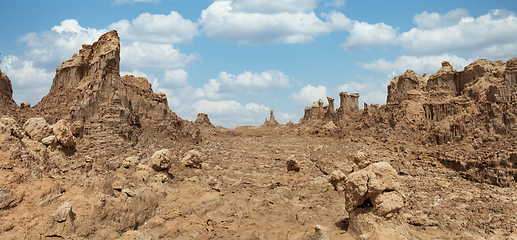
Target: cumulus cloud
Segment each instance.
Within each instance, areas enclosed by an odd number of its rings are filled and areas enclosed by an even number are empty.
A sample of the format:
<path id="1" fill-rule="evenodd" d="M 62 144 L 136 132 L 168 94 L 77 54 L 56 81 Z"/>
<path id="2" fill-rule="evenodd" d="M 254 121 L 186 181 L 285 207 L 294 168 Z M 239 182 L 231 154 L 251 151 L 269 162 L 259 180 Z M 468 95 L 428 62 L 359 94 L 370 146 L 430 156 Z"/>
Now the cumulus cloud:
<path id="1" fill-rule="evenodd" d="M 46 31 L 39 33 L 29 33 L 21 37 L 19 40 L 26 43 L 25 50 L 25 55 L 35 66 L 50 69 L 54 69 L 63 61 L 72 57 L 73 53 L 76 53 L 81 48 L 82 44 L 88 43 L 92 43 L 98 39 L 107 30 L 103 29 L 98 30 L 93 28 L 87 28 L 81 27 L 75 19 L 69 19 L 61 22 L 61 24 L 52 28 L 51 31 Z"/>
<path id="2" fill-rule="evenodd" d="M 456 55 L 442 54 L 443 55 L 425 56 L 421 57 L 404 55 L 399 57 L 393 61 L 388 61 L 382 58 L 368 63 L 359 62 L 357 65 L 365 69 L 379 72 L 390 73 L 390 76 L 399 75 L 405 72 L 406 70 L 411 69 L 420 74 L 427 73 L 433 73 L 440 69 L 442 61 L 449 61 L 455 69 L 462 70 L 466 66 L 472 62 L 472 59 L 465 59 Z"/>
<path id="3" fill-rule="evenodd" d="M 346 16 L 338 12 L 331 12 L 327 14 L 322 14 L 326 21 L 319 19 L 312 10 L 317 6 L 316 1 L 310 0 L 292 0 L 276 1 L 270 0 L 252 1 L 248 0 L 244 1 L 217 0 L 201 13 L 201 18 L 197 21 L 202 27 L 207 36 L 219 41 L 238 42 L 236 43 L 254 45 L 268 43 L 285 43 L 289 44 L 298 43 L 304 43 L 313 41 L 316 36 L 329 33 L 333 31 L 344 29 L 350 21 Z M 254 5 L 261 6 L 255 8 Z"/>
<path id="4" fill-rule="evenodd" d="M 285 124 L 290 121 L 294 123 L 296 123 L 299 121 L 300 117 L 294 114 L 284 113 L 280 112 L 276 112 L 274 113 L 276 121 L 282 124 Z"/>
<path id="5" fill-rule="evenodd" d="M 514 44 L 517 37 L 517 16 L 512 12 L 505 10 L 492 10 L 488 13 L 477 18 L 466 16 L 466 11 L 460 9 L 452 11 L 444 15 L 433 13 L 432 14 L 424 13 L 416 16 L 416 22 L 420 28 L 414 28 L 401 34 L 398 38 L 398 43 L 406 54 L 413 55 L 422 55 L 448 53 L 476 54 L 476 52 L 481 52 L 490 53 L 489 49 L 498 46 L 510 44 Z"/>
<path id="6" fill-rule="evenodd" d="M 374 47 L 383 46 L 394 44 L 397 37 L 397 30 L 390 26 L 383 23 L 371 24 L 364 22 L 359 22 L 354 20 L 350 27 L 346 29 L 350 32 L 350 36 L 346 38 L 344 43 L 341 46 L 346 50 L 350 50 L 369 49 Z"/>
<path id="7" fill-rule="evenodd" d="M 327 95 L 328 96 L 327 92 L 327 88 L 324 86 L 319 85 L 315 87 L 309 84 L 300 89 L 300 91 L 291 94 L 290 97 L 299 103 L 300 105 L 305 106 L 311 106 L 314 101 L 318 101 L 320 99 L 326 100 Z"/>
<path id="8" fill-rule="evenodd" d="M 199 54 L 193 53 L 188 55 L 183 53 L 177 48 L 170 44 L 164 44 L 144 42 L 133 42 L 129 44 L 122 44 L 121 53 L 121 68 L 128 69 L 138 69 L 136 70 L 151 69 L 160 70 L 182 68 L 186 66 L 192 61 L 200 59 Z"/>
<path id="9" fill-rule="evenodd" d="M 33 61 L 21 60 L 15 56 L 9 55 L 10 56 L 5 56 L 0 64 L 0 67 L 5 74 L 9 77 L 14 88 L 13 97 L 18 103 L 23 102 L 28 102 L 34 105 L 40 101 L 48 92 L 52 83 L 54 73 L 47 71 L 46 69 L 35 67 Z"/>
<path id="10" fill-rule="evenodd" d="M 194 37 L 199 35 L 199 32 L 197 24 L 188 19 L 184 19 L 182 15 L 177 12 L 172 11 L 169 15 L 144 13 L 135 18 L 130 21 L 126 19 L 110 24 L 108 28 L 117 30 L 121 38 L 125 41 L 137 41 L 155 43 L 168 43 L 172 44 L 183 43 L 188 43 L 192 41 Z"/>
<path id="11" fill-rule="evenodd" d="M 346 0 L 331 0 L 329 1 L 323 5 L 327 7 L 331 6 L 329 7 L 343 8 L 346 4 Z"/>
<path id="12" fill-rule="evenodd" d="M 422 13 L 414 15 L 413 22 L 416 23 L 419 29 L 431 29 L 442 28 L 452 26 L 457 24 L 464 18 L 468 17 L 468 11 L 459 7 L 458 9 L 452 10 L 445 14 L 441 15 L 435 12 L 433 13 L 429 13 L 426 11 Z"/>
<path id="13" fill-rule="evenodd" d="M 383 104 L 386 102 L 387 94 L 387 88 L 388 82 L 378 81 L 380 80 L 365 79 L 361 82 L 352 82 L 341 85 L 336 88 L 341 92 L 356 93 L 360 93 L 359 102 L 359 107 L 363 107 L 364 103 L 370 104 L 372 103 L 379 104 Z M 362 78 L 361 75 L 357 77 Z"/>
<path id="14" fill-rule="evenodd" d="M 183 69 L 178 69 L 174 70 L 166 70 L 164 76 L 162 83 L 165 87 L 175 88 L 182 87 L 186 86 L 188 83 L 187 84 L 188 73 Z"/>
<path id="15" fill-rule="evenodd" d="M 233 10 L 237 12 L 256 13 L 280 13 L 285 12 L 290 13 L 307 12 L 311 11 L 316 8 L 318 4 L 318 0 L 236 0 L 231 3 Z"/>
<path id="16" fill-rule="evenodd" d="M 286 88 L 290 87 L 289 76 L 280 71 L 274 70 L 269 70 L 259 73 L 254 73 L 247 71 L 243 73 L 236 76 L 225 72 L 221 72 L 218 77 L 217 80 L 231 87 L 254 88 L 258 88 L 263 89 L 276 87 L 277 88 Z"/>
<path id="17" fill-rule="evenodd" d="M 244 105 L 236 101 L 220 101 L 198 100 L 192 106 L 195 111 L 201 113 L 207 113 L 211 118 L 212 123 L 216 125 L 220 125 L 228 127 L 234 127 L 242 125 L 259 125 L 263 123 L 265 117 L 269 116 L 269 108 L 261 104 L 253 103 L 248 103 Z"/>

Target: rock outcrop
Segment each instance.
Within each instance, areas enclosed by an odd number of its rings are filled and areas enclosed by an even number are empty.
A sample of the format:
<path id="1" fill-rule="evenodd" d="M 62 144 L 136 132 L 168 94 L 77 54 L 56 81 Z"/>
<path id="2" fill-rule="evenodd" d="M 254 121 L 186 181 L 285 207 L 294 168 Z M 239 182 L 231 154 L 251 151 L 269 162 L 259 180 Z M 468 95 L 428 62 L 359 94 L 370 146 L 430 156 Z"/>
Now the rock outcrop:
<path id="1" fill-rule="evenodd" d="M 17 108 L 17 106 L 15 102 L 12 98 L 13 93 L 12 86 L 11 82 L 8 76 L 0 70 L 0 106 L 2 106 L 0 109 L 0 114 L 7 115 L 11 115 L 13 111 Z"/>
<path id="2" fill-rule="evenodd" d="M 152 92 L 151 84 L 143 77 L 119 76 L 120 48 L 120 42 L 117 32 L 114 30 L 101 36 L 98 41 L 90 45 L 85 44 L 79 52 L 56 69 L 56 75 L 48 95 L 43 98 L 41 102 L 34 107 L 35 111 L 40 112 L 51 124 L 60 119 L 64 119 L 70 122 L 81 121 L 87 123 L 101 123 L 118 128 L 118 133 L 128 138 L 135 140 L 138 129 L 142 127 L 154 129 L 159 132 L 175 135 L 175 137 L 197 139 L 199 130 L 191 123 L 178 117 L 169 108 L 165 94 Z"/>
<path id="3" fill-rule="evenodd" d="M 399 192 L 400 186 L 397 172 L 388 162 L 377 162 L 359 171 L 351 173 L 346 177 L 345 190 L 346 209 L 349 213 L 350 221 L 348 230 L 353 234 L 363 239 L 407 239 L 407 230 L 404 230 L 404 221 L 396 214 L 404 207 L 404 196 Z"/>
<path id="4" fill-rule="evenodd" d="M 270 116 L 269 120 L 266 118 L 262 126 L 271 127 L 277 127 L 281 125 L 276 121 L 276 120 L 274 116 L 274 110 L 270 110 Z"/>

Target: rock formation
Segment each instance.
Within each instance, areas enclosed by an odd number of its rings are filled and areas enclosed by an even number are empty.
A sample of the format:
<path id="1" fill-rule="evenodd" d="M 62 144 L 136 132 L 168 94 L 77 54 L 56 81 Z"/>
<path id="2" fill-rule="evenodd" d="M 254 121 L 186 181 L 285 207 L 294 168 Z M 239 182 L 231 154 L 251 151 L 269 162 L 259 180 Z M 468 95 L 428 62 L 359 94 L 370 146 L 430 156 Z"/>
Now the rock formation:
<path id="1" fill-rule="evenodd" d="M 404 228 L 405 224 L 404 220 L 399 217 L 398 212 L 404 207 L 404 198 L 399 191 L 400 185 L 397 172 L 388 162 L 377 162 L 359 171 L 349 174 L 346 179 L 345 188 L 346 209 L 349 213 L 350 219 L 348 230 L 353 234 L 362 239 L 408 239 L 407 232 Z"/>
<path id="2" fill-rule="evenodd" d="M 273 127 L 279 126 L 280 125 L 276 120 L 274 116 L 274 110 L 271 109 L 270 112 L 270 117 L 269 121 L 266 117 L 265 121 L 262 126 Z"/>
<path id="3" fill-rule="evenodd" d="M 96 123 L 102 122 L 104 124 L 115 126 L 120 129 L 119 133 L 134 140 L 137 128 L 166 128 L 177 137 L 187 137 L 196 139 L 199 131 L 190 123 L 179 118 L 169 109 L 165 94 L 152 92 L 151 84 L 143 77 L 119 76 L 120 48 L 118 33 L 114 30 L 101 36 L 98 41 L 90 45 L 85 44 L 79 52 L 56 69 L 56 75 L 48 95 L 43 98 L 33 109 L 43 115 L 46 120 L 53 124 L 60 119 L 65 119 L 71 122 L 78 121 Z"/>
<path id="4" fill-rule="evenodd" d="M 12 86 L 11 82 L 8 76 L 0 70 L 0 106 L 2 106 L 0 109 L 0 115 L 11 115 L 14 110 L 15 110 L 17 106 L 15 102 L 12 98 L 13 93 Z"/>

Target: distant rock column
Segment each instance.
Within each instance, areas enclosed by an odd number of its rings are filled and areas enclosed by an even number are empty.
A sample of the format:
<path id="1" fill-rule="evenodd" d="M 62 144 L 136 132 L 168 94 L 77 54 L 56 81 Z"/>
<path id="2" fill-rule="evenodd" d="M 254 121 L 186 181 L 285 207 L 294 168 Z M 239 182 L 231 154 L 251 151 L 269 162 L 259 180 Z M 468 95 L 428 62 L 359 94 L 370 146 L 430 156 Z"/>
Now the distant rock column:
<path id="1" fill-rule="evenodd" d="M 359 94 L 357 93 L 353 93 L 349 95 L 347 92 L 342 92 L 338 95 L 340 95 L 340 109 L 342 109 L 342 111 L 358 110 L 358 102 Z"/>
<path id="2" fill-rule="evenodd" d="M 335 112 L 334 102 L 334 98 L 333 98 L 329 96 L 328 95 L 327 99 L 329 103 L 328 108 L 328 112 L 332 113 Z"/>

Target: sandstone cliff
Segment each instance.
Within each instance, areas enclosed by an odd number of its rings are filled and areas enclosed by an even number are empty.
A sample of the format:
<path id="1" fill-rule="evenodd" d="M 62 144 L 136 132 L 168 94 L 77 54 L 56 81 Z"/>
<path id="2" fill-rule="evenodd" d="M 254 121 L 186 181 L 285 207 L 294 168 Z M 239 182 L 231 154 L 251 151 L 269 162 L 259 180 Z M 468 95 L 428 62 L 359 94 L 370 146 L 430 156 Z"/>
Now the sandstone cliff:
<path id="1" fill-rule="evenodd" d="M 108 126 L 116 127 L 119 134 L 134 140 L 137 136 L 138 128 L 149 128 L 161 133 L 172 134 L 175 138 L 182 137 L 198 139 L 198 130 L 191 122 L 185 121 L 178 117 L 169 109 L 166 96 L 162 93 L 154 93 L 149 82 L 145 78 L 130 76 L 120 76 L 120 42 L 117 32 L 114 30 L 101 36 L 98 41 L 90 45 L 85 44 L 79 52 L 56 69 L 56 74 L 51 88 L 48 95 L 43 98 L 33 109 L 51 123 L 55 123 L 58 119 L 66 119 L 70 122 L 79 121 L 94 123 L 102 123 Z"/>
<path id="2" fill-rule="evenodd" d="M 0 105 L 1 106 L 0 111 L 0 115 L 11 115 L 11 113 L 15 110 L 17 106 L 15 102 L 12 98 L 13 92 L 11 82 L 7 75 L 0 70 Z"/>

